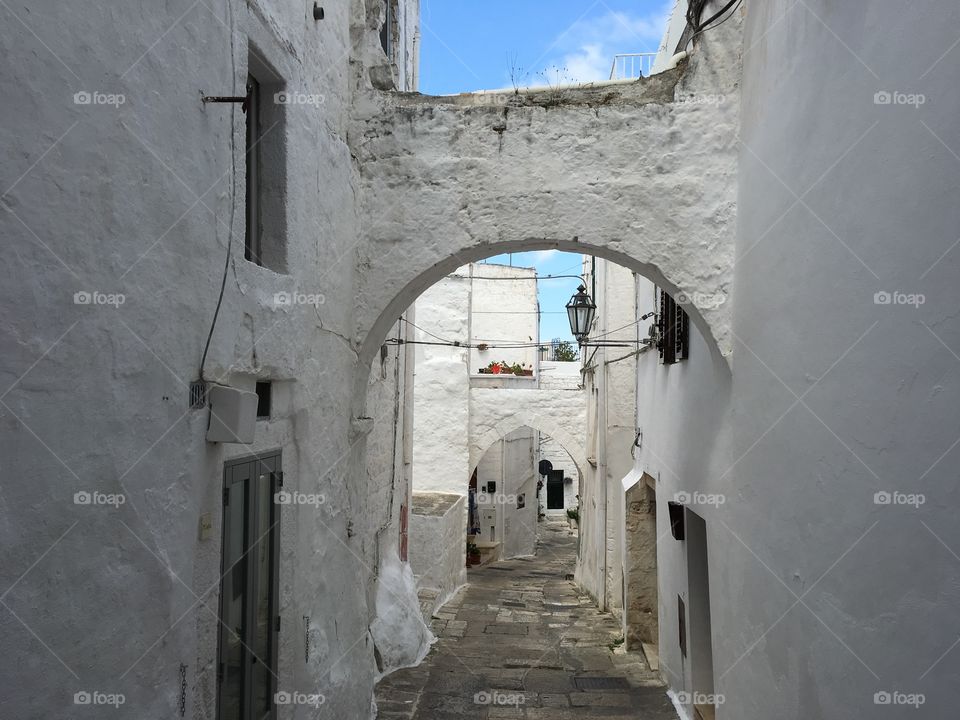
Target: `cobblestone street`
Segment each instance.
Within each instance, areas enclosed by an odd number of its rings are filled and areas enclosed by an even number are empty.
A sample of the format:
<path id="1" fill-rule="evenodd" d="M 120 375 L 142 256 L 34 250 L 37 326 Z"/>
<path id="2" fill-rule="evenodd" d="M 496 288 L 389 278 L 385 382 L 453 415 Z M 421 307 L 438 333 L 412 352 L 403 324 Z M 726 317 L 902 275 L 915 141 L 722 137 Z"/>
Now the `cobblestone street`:
<path id="1" fill-rule="evenodd" d="M 564 522 L 544 521 L 540 525 L 537 557 L 493 564 L 469 573 L 469 586 L 439 610 L 431 622 L 438 640 L 421 666 L 394 672 L 377 686 L 378 717 L 432 720 L 460 718 L 528 718 L 556 720 L 599 718 L 639 718 L 645 720 L 674 720 L 677 716 L 656 673 L 650 670 L 642 654 L 615 652 L 621 636 L 619 625 L 611 615 L 600 612 L 589 597 L 579 592 L 572 580 L 577 539 Z"/>

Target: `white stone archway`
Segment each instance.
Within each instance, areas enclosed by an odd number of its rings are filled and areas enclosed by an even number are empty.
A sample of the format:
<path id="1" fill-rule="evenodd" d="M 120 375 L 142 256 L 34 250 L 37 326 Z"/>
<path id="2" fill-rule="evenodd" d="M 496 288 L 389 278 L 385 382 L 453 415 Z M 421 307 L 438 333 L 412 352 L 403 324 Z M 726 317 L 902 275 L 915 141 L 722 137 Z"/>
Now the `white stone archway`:
<path id="1" fill-rule="evenodd" d="M 585 404 L 582 393 L 575 393 L 574 402 L 557 396 L 558 391 L 488 390 L 489 393 L 510 393 L 511 397 L 499 400 L 494 396 L 484 400 L 479 407 L 473 404 L 470 416 L 470 433 L 469 460 L 471 470 L 477 466 L 486 450 L 515 430 L 528 427 L 548 435 L 563 446 L 582 474 L 586 465 L 586 452 L 578 437 L 583 435 L 586 426 L 585 413 Z M 579 400 L 579 412 L 574 406 Z"/>
<path id="2" fill-rule="evenodd" d="M 644 275 L 679 298 L 718 360 L 730 352 L 729 297 L 736 223 L 737 132 L 740 112 L 734 98 L 712 105 L 673 101 L 701 74 L 678 69 L 632 83 L 588 87 L 561 92 L 479 94 L 442 98 L 415 95 L 377 95 L 357 113 L 353 147 L 360 169 L 362 193 L 361 239 L 356 256 L 361 272 L 355 298 L 356 340 L 363 363 L 372 359 L 398 316 L 427 288 L 463 264 L 501 253 L 549 249 L 597 255 Z"/>

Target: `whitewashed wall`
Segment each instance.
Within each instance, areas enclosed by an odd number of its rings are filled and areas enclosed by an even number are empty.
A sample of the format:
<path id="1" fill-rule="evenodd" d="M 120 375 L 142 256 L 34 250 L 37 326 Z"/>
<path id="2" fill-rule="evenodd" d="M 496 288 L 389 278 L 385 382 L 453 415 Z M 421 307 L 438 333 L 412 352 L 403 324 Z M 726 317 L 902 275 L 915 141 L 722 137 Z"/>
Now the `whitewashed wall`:
<path id="1" fill-rule="evenodd" d="M 534 368 L 537 356 L 536 344 L 539 340 L 539 326 L 536 269 L 524 268 L 485 263 L 468 265 L 472 292 L 470 306 L 471 339 L 475 343 L 493 343 L 498 340 L 507 340 L 513 343 L 529 343 L 532 347 L 520 348 L 493 348 L 484 350 L 470 349 L 470 373 L 475 374 L 493 361 L 505 361 L 510 364 L 518 363 L 525 367 Z"/>
<path id="2" fill-rule="evenodd" d="M 362 1 L 326 5 L 326 19 L 315 22 L 309 6 L 256 0 L 247 3 L 137 4 L 98 2 L 80 5 L 16 4 L 5 8 L 0 33 L 3 94 L 0 230 L 8 253 L 0 273 L 0 373 L 4 392 L 0 418 L 4 478 L 0 516 L 4 553 L 0 716 L 75 718 L 74 693 L 98 691 L 126 696 L 115 718 L 179 717 L 182 667 L 185 674 L 185 718 L 215 716 L 223 466 L 226 459 L 280 448 L 287 489 L 323 497 L 321 505 L 285 505 L 280 512 L 280 689 L 326 696 L 317 717 L 366 717 L 377 670 L 370 624 L 378 618 L 376 568 L 397 546 L 389 509 L 405 478 L 393 442 L 402 433 L 396 411 L 404 355 L 393 351 L 373 367 L 358 364 L 353 348 L 355 274 L 352 253 L 358 231 L 358 178 L 348 145 L 348 118 L 356 90 L 369 87 L 364 74 L 377 51 L 376 20 Z M 308 102 L 286 105 L 286 257 L 278 273 L 243 259 L 245 117 L 236 104 L 202 104 L 201 95 L 243 95 L 250 48 Z M 196 379 L 227 259 L 227 284 L 204 370 L 205 378 L 252 391 L 256 380 L 274 381 L 274 408 L 249 447 L 206 442 L 208 410 L 189 411 L 187 383 Z M 368 413 L 378 423 L 364 451 L 365 422 L 351 423 L 352 394 L 357 385 L 369 386 Z M 120 507 L 76 504 L 73 496 L 84 491 L 124 496 Z M 282 292 L 325 296 L 315 304 L 277 305 L 275 295 Z M 119 306 L 75 302 L 76 293 L 124 295 Z M 82 100 L 90 97 L 124 96 L 113 104 Z M 413 77 L 414 54 L 408 54 L 406 77 Z"/>

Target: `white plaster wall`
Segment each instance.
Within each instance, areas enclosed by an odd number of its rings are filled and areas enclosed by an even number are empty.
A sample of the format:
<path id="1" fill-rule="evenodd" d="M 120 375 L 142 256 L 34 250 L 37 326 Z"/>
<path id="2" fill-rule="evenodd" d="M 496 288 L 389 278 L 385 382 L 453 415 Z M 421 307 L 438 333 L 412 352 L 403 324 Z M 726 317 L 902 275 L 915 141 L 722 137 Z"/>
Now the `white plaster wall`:
<path id="1" fill-rule="evenodd" d="M 471 264 L 468 269 L 471 275 L 470 336 L 473 344 L 488 343 L 492 345 L 499 341 L 508 341 L 512 344 L 529 343 L 531 347 L 522 348 L 494 347 L 484 351 L 475 348 L 470 350 L 470 373 L 475 375 L 480 368 L 484 368 L 492 361 L 504 361 L 510 364 L 518 363 L 533 370 L 536 363 L 537 351 L 535 344 L 539 342 L 539 326 L 536 270 L 532 268 L 523 268 L 492 264 Z"/>
<path id="2" fill-rule="evenodd" d="M 571 382 L 572 387 L 552 390 L 544 389 L 540 390 L 474 387 L 470 389 L 470 452 L 471 464 L 477 462 L 489 445 L 516 429 L 525 426 L 546 432 L 563 446 L 578 464 L 585 464 L 585 452 L 580 441 L 584 420 L 584 401 L 582 391 Z"/>
<path id="3" fill-rule="evenodd" d="M 478 511 L 492 510 L 496 513 L 495 540 L 501 543 L 500 557 L 504 559 L 535 554 L 537 533 L 536 472 L 534 451 L 536 434 L 531 428 L 521 428 L 510 433 L 490 447 L 484 454 L 477 467 L 478 488 L 477 499 Z M 489 525 L 481 522 L 481 540 L 490 541 Z M 490 481 L 496 482 L 496 493 L 485 492 Z M 519 507 L 518 497 L 524 495 L 524 507 Z"/>
<path id="4" fill-rule="evenodd" d="M 441 604 L 466 582 L 465 555 L 466 551 L 467 517 L 466 497 L 462 494 L 414 493 L 410 518 L 409 551 L 410 564 L 416 577 L 417 587 L 438 590 L 437 603 Z"/>
<path id="5" fill-rule="evenodd" d="M 622 480 L 633 469 L 631 450 L 635 437 L 637 340 L 646 333 L 647 321 L 637 322 L 640 316 L 636 311 L 635 280 L 632 271 L 602 259 L 589 260 L 584 263 L 585 278 L 596 291 L 597 310 L 590 338 L 622 346 L 586 348 L 583 373 L 586 396 L 595 398 L 595 413 L 583 427 L 593 443 L 592 460 L 585 489 L 581 520 L 583 527 L 580 559 L 582 566 L 578 571 L 583 587 L 618 616 L 624 604 L 624 535 L 625 523 Z"/>
<path id="6" fill-rule="evenodd" d="M 309 7 L 261 0 L 244 4 L 138 6 L 112 3 L 10 5 L 0 28 L 0 51 L 5 61 L 0 143 L 7 151 L 0 175 L 3 196 L 0 227 L 8 252 L 0 283 L 3 402 L 0 417 L 4 478 L 0 508 L 3 589 L 0 716 L 75 718 L 74 692 L 94 690 L 126 696 L 115 717 L 173 717 L 179 713 L 180 665 L 186 666 L 186 717 L 214 717 L 223 460 L 281 448 L 287 488 L 324 496 L 322 506 L 284 506 L 281 513 L 279 688 L 327 696 L 317 717 L 365 717 L 369 709 L 376 666 L 370 637 L 380 525 L 389 521 L 387 496 L 394 480 L 395 358 L 389 357 L 369 397 L 368 413 L 386 427 L 364 455 L 363 423 L 351 425 L 352 391 L 371 380 L 351 344 L 355 279 L 352 263 L 337 267 L 354 245 L 358 224 L 356 175 L 347 143 L 352 34 L 359 36 L 360 3 L 326 6 L 326 20 L 314 22 Z M 243 115 L 235 104 L 201 104 L 200 94 L 242 95 L 247 71 L 248 37 L 294 92 L 322 96 L 324 101 L 287 107 L 286 274 L 255 266 L 243 260 Z M 207 410 L 188 411 L 186 383 L 196 378 L 232 234 L 224 297 L 205 368 L 206 378 L 250 390 L 258 378 L 275 381 L 274 418 L 257 423 L 256 441 L 246 448 L 206 443 Z M 120 509 L 73 504 L 77 491 L 125 494 Z M 323 293 L 328 302 L 317 306 L 275 306 L 275 292 Z M 74 303 L 75 292 L 124 293 L 120 307 Z M 74 104 L 81 91 L 124 94 L 123 105 Z M 209 538 L 200 539 L 200 520 L 210 516 Z"/>
<path id="7" fill-rule="evenodd" d="M 464 348 L 425 344 L 416 346 L 413 468 L 414 488 L 416 492 L 445 492 L 465 495 L 472 467 L 469 462 L 469 375 L 467 363 L 468 351 Z M 466 280 L 451 278 L 437 283 L 417 300 L 415 339 L 422 342 L 443 342 L 437 339 L 466 341 L 469 337 L 470 283 Z"/>
<path id="8" fill-rule="evenodd" d="M 732 376 L 710 359 L 705 338 L 692 332 L 689 360 L 664 368 L 650 352 L 639 361 L 638 424 L 645 432 L 636 467 L 657 476 L 659 509 L 682 492 L 722 495 L 725 504 L 695 504 L 706 523 L 710 570 L 714 681 L 724 699 L 717 718 L 820 717 L 947 717 L 957 702 L 955 648 L 958 565 L 948 549 L 960 543 L 952 517 L 957 488 L 950 460 L 956 452 L 958 364 L 950 349 L 960 345 L 955 314 L 959 269 L 952 245 L 956 241 L 958 162 L 931 131 L 955 148 L 957 101 L 943 53 L 956 40 L 957 7 L 937 2 L 904 14 L 898 6 L 814 3 L 793 7 L 787 1 L 748 5 L 746 14 L 738 254 L 734 296 Z M 660 666 L 674 688 L 691 690 L 690 669 L 676 648 L 677 595 L 688 597 L 686 544 L 671 539 L 666 512 L 659 512 Z M 876 706 L 874 694 L 896 691 L 926 695 L 919 709 Z M 928 101 L 920 107 L 874 104 L 876 91 L 923 92 Z M 926 295 L 920 307 L 875 304 L 874 294 L 895 289 Z M 874 504 L 877 490 L 925 494 L 921 507 Z M 649 305 L 652 287 L 643 286 L 638 311 Z"/>

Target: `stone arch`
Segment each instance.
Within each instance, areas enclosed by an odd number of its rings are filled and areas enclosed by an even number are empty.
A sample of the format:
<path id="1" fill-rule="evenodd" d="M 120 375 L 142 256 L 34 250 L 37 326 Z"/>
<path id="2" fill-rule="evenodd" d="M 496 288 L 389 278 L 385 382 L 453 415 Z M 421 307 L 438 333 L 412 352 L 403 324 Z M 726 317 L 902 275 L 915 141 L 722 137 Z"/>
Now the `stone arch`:
<path id="1" fill-rule="evenodd" d="M 477 467 L 485 452 L 497 442 L 503 439 L 509 434 L 524 427 L 528 427 L 548 435 L 558 442 L 570 456 L 582 476 L 584 474 L 587 462 L 585 449 L 568 430 L 551 418 L 525 411 L 511 412 L 511 413 L 491 426 L 484 432 L 475 436 L 472 433 L 469 451 L 470 463 L 470 471 Z"/>
<path id="2" fill-rule="evenodd" d="M 736 222 L 739 105 L 735 98 L 713 106 L 674 101 L 678 90 L 691 90 L 699 73 L 680 68 L 634 82 L 566 89 L 555 97 L 549 93 L 477 94 L 443 98 L 415 95 L 376 95 L 361 110 L 352 147 L 361 170 L 361 238 L 356 252 L 360 272 L 356 294 L 355 335 L 362 363 L 371 361 L 393 324 L 424 290 L 462 265 L 501 253 L 551 249 L 595 255 L 639 273 L 678 297 L 719 363 L 730 353 L 730 295 Z"/>
<path id="3" fill-rule="evenodd" d="M 567 252 L 591 255 L 611 261 L 647 278 L 679 299 L 694 325 L 706 340 L 716 360 L 729 355 L 729 323 L 728 292 L 726 284 L 694 286 L 707 289 L 694 289 L 689 285 L 681 286 L 669 279 L 657 265 L 638 260 L 622 251 L 606 246 L 589 245 L 576 238 L 570 240 L 530 239 L 485 243 L 459 249 L 448 257 L 422 270 L 416 267 L 416 262 L 410 262 L 411 272 L 420 272 L 394 295 L 375 319 L 360 320 L 358 332 L 362 338 L 359 353 L 361 362 L 366 366 L 372 361 L 397 319 L 424 291 L 463 265 L 501 254 L 553 249 Z M 703 299 L 706 304 L 717 304 L 712 307 L 701 307 L 695 304 L 695 299 Z"/>

